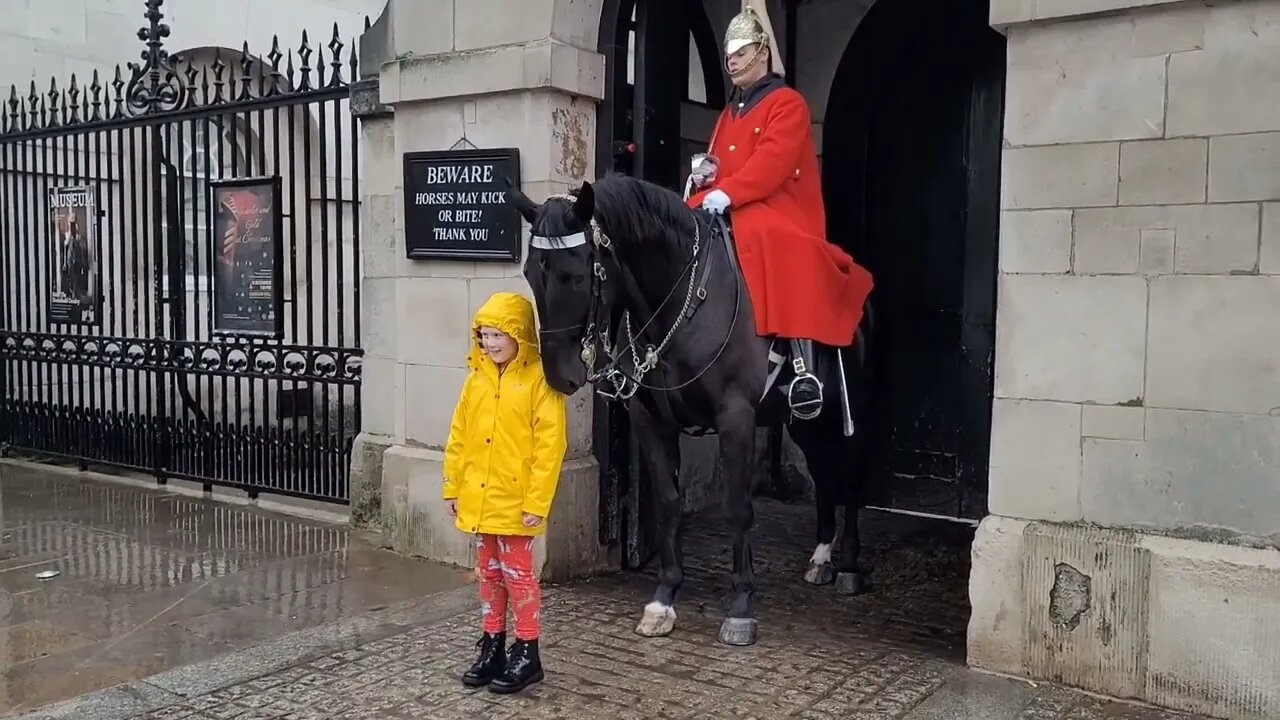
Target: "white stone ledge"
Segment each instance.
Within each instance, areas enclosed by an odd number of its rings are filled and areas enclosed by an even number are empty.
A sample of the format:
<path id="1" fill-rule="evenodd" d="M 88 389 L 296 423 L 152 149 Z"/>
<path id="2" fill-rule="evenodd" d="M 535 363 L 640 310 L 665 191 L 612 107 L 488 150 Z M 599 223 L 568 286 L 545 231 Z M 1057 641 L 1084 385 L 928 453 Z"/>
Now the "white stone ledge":
<path id="1" fill-rule="evenodd" d="M 538 42 L 424 56 L 407 56 L 386 64 L 381 69 L 380 81 L 381 101 L 389 105 L 421 101 L 540 89 L 551 89 L 599 101 L 604 97 L 604 57 L 598 53 L 587 51 L 553 40 L 543 40 Z"/>
<path id="2" fill-rule="evenodd" d="M 1012 25 L 1117 13 L 1132 8 L 1140 8 L 1180 2 L 1183 0 L 992 0 L 989 15 L 990 24 L 997 29 L 1004 29 Z"/>

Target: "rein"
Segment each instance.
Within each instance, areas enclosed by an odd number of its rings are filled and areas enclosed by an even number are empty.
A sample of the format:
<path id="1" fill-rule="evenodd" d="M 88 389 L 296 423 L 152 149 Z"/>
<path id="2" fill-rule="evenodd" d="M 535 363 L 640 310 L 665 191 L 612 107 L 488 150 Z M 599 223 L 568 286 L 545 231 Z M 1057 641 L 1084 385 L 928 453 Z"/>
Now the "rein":
<path id="1" fill-rule="evenodd" d="M 532 236 L 530 247 L 549 250 L 567 249 L 590 244 L 592 267 L 589 309 L 586 322 L 540 331 L 540 335 L 554 335 L 586 328 L 582 338 L 581 358 L 590 370 L 587 381 L 595 384 L 604 379 L 613 386 L 612 391 L 597 387 L 597 393 L 609 400 L 629 401 L 640 389 L 665 392 L 679 390 L 699 380 L 720 359 L 731 338 L 741 309 L 741 283 L 735 283 L 735 306 L 732 320 L 727 327 L 724 340 L 711 360 L 693 377 L 676 385 L 666 387 L 646 384 L 643 377 L 657 368 L 680 328 L 686 326 L 707 296 L 706 288 L 714 256 L 702 252 L 701 224 L 696 222 L 691 257 L 664 298 L 637 333 L 632 330 L 630 311 L 622 311 L 622 324 L 627 343 L 613 347 L 610 340 L 613 334 L 610 319 L 601 315 L 605 313 L 603 288 L 608 276 L 599 253 L 608 253 L 625 279 L 638 290 L 638 286 L 617 255 L 611 239 L 604 232 L 594 217 L 590 223 L 591 239 L 583 232 L 555 238 Z M 686 274 L 688 279 L 681 308 L 673 323 L 657 346 L 647 344 L 642 361 L 638 351 L 638 342 L 676 295 Z M 731 266 L 735 265 L 724 219 L 718 216 L 716 220 L 720 227 Z M 627 372 L 622 363 L 625 351 L 630 353 L 633 372 Z M 604 367 L 597 368 L 597 354 L 600 349 L 609 358 Z M 570 195 L 551 196 L 573 202 L 577 199 Z"/>

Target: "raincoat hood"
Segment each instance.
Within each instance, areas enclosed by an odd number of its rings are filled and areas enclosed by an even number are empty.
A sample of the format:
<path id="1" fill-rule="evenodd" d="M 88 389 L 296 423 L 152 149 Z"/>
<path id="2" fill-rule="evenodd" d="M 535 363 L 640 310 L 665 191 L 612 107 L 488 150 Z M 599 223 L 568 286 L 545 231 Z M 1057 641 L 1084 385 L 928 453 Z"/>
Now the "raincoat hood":
<path id="1" fill-rule="evenodd" d="M 540 360 L 533 304 L 524 296 L 511 292 L 498 292 L 491 296 L 476 313 L 472 325 L 472 345 L 467 363 L 473 368 L 496 367 L 480 344 L 479 333 L 481 327 L 493 327 L 515 339 L 519 345 L 516 357 L 512 360 L 512 364 L 526 364 Z"/>

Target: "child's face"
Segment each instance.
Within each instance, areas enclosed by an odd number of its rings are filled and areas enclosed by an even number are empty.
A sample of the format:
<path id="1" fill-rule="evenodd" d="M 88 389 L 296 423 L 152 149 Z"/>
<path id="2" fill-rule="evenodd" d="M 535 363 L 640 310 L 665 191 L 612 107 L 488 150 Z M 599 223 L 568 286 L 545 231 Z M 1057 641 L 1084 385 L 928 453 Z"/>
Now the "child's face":
<path id="1" fill-rule="evenodd" d="M 480 330 L 480 342 L 483 349 L 495 363 L 501 366 L 512 360 L 517 354 L 518 344 L 513 338 L 494 328 L 483 326 Z"/>

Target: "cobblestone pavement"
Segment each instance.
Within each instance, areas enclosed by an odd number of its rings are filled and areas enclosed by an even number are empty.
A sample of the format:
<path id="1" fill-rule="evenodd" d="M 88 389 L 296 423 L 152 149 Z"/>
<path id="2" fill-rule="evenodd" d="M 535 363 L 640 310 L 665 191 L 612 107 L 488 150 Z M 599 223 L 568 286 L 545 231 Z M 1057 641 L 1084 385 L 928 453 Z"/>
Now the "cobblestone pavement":
<path id="1" fill-rule="evenodd" d="M 750 648 L 729 648 L 715 643 L 724 592 L 727 545 L 715 542 L 717 522 L 693 519 L 688 536 L 689 584 L 675 632 L 665 639 L 642 639 L 631 632 L 653 584 L 645 573 L 631 573 L 545 589 L 543 649 L 547 681 L 513 698 L 463 688 L 457 678 L 472 658 L 479 614 L 470 588 L 440 594 L 433 603 L 401 614 L 417 620 L 350 637 L 338 648 L 318 649 L 269 672 L 224 667 L 230 679 L 217 680 L 219 669 L 196 668 L 180 676 L 150 679 L 99 705 L 84 704 L 29 718 L 99 718 L 285 720 L 604 718 L 612 720 L 672 718 L 839 718 L 843 720 L 1192 720 L 1193 716 L 1105 701 L 1050 685 L 1037 685 L 974 673 L 963 668 L 964 577 L 967 572 L 964 531 L 949 539 L 868 517 L 866 532 L 873 545 L 867 553 L 877 568 L 875 593 L 852 600 L 838 598 L 831 587 L 812 587 L 796 582 L 808 554 L 806 509 L 765 502 L 760 505 L 760 643 Z M 148 704 L 135 712 L 119 710 L 141 696 Z"/>

